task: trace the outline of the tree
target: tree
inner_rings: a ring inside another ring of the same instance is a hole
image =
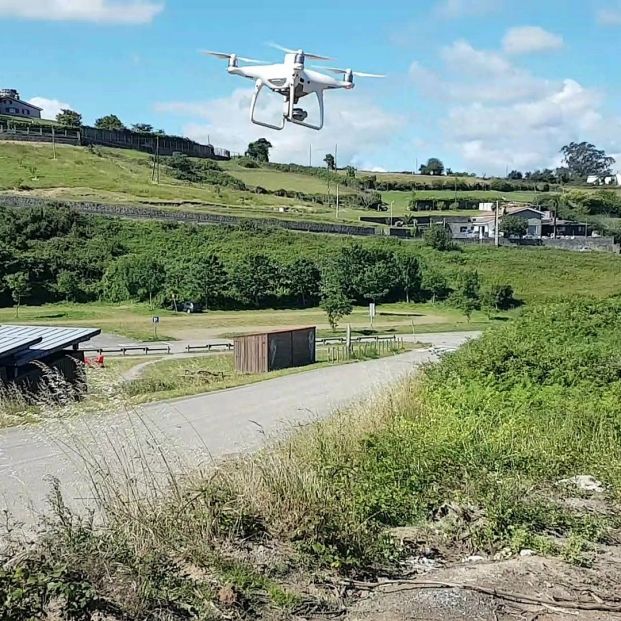
[[[525,219],[518,216],[510,215],[503,217],[500,226],[500,231],[503,232],[506,237],[523,237],[528,232],[528,221]]]
[[[58,113],[56,117],[56,121],[61,125],[68,128],[80,128],[82,125],[82,115],[75,111],[68,109],[62,109],[60,113]]]
[[[269,162],[269,151],[274,147],[266,138],[261,138],[256,141],[250,143],[247,150],[245,154],[246,156],[254,159],[260,162]]]
[[[318,300],[320,292],[321,275],[318,267],[313,261],[307,258],[302,257],[295,260],[285,268],[287,286],[291,295],[295,296],[299,304],[304,308],[309,302]]]
[[[179,301],[195,302],[208,307],[224,295],[228,279],[225,268],[219,257],[211,253],[201,253],[196,255],[185,256],[172,261],[166,266],[165,287],[167,294],[174,302]]]
[[[105,297],[114,302],[133,300],[143,302],[148,301],[153,307],[153,299],[163,293],[166,275],[164,266],[157,258],[146,255],[124,255],[109,266],[104,275],[102,283]]]
[[[95,121],[95,127],[99,129],[108,130],[122,130],[126,129],[124,125],[118,116],[112,114],[100,118]]]
[[[138,123],[131,126],[131,131],[136,133],[151,134],[155,131],[151,124],[143,123]]]
[[[405,295],[406,302],[410,303],[412,296],[418,293],[421,287],[421,282],[420,263],[417,257],[411,254],[401,254],[397,256],[397,263],[400,285]]]
[[[11,293],[12,298],[16,305],[16,317],[19,317],[19,312],[22,300],[24,296],[28,295],[31,289],[30,282],[30,277],[28,273],[24,272],[19,272],[7,275],[5,278],[5,282]]]
[[[577,143],[572,142],[568,145],[564,146],[561,150],[563,157],[563,162],[566,166],[571,176],[580,179],[585,179],[590,175],[606,176],[610,174],[612,165],[615,163],[615,159],[607,155],[604,150],[597,149],[596,145],[586,142]]]
[[[263,302],[276,294],[280,284],[280,275],[278,267],[269,257],[261,254],[251,254],[243,257],[238,263],[234,265],[230,275],[231,283],[239,300],[245,303],[251,303],[258,308]]]
[[[508,310],[515,305],[514,292],[512,286],[506,283],[497,282],[492,284],[486,289],[485,289],[481,297],[481,306],[489,311],[493,311]]]
[[[324,284],[320,306],[324,310],[327,315],[328,321],[333,331],[336,331],[339,321],[344,317],[349,315],[353,310],[351,302],[342,291],[333,283],[329,283]]]
[[[430,158],[425,165],[421,165],[420,169],[420,173],[424,175],[430,175],[439,176],[443,175],[445,168],[443,163],[440,159],[436,158]]]
[[[451,297],[451,301],[455,307],[463,312],[469,323],[473,311],[480,309],[481,305],[480,292],[480,280],[477,271],[467,271],[461,273],[458,279],[457,286]]]
[[[513,170],[508,174],[507,179],[512,180],[522,180],[523,176],[522,172],[515,170]]]
[[[63,270],[59,272],[56,281],[56,291],[64,297],[65,301],[76,302],[80,299],[82,291],[82,287],[79,276],[71,271]]]
[[[427,294],[431,296],[431,300],[434,305],[437,300],[446,298],[449,291],[449,287],[447,279],[441,271],[433,269],[427,269],[423,272],[422,283],[422,287]]]
[[[345,169],[347,178],[352,178],[352,179],[356,177],[356,169],[354,166],[348,165]]]
[[[433,224],[425,232],[423,237],[425,244],[437,250],[444,251],[453,249],[452,236],[450,229],[440,224]]]
[[[326,154],[323,161],[325,162],[328,169],[332,171],[336,169],[336,164],[334,155],[330,154]]]

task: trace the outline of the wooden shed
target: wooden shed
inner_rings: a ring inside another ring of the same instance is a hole
[[[240,336],[234,339],[235,368],[237,372],[254,374],[314,364],[316,360],[316,327],[305,327]]]

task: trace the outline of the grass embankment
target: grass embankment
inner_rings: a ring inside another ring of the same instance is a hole
[[[102,532],[76,520],[57,502],[59,517],[36,548],[4,568],[0,583],[19,621],[54,602],[55,609],[105,611],[115,617],[145,618],[165,612],[171,617],[221,618],[244,611],[251,616],[280,609],[282,617],[327,606],[315,587],[310,596],[305,573],[309,568],[317,580],[336,572],[371,574],[419,550],[402,548],[385,534],[393,527],[414,527],[413,541],[439,546],[446,554],[492,553],[506,547],[515,552],[525,547],[588,564],[592,544],[613,539],[621,524],[617,512],[621,489],[621,380],[619,355],[621,299],[598,302],[575,302],[538,308],[451,355],[417,381],[411,381],[377,401],[307,429],[272,449],[225,464],[208,476],[198,474],[174,480],[165,499],[144,490],[127,497],[118,493],[125,487],[107,479],[99,491],[108,522]],[[590,497],[559,481],[582,473],[596,476],[606,488],[593,505],[608,508],[591,512]]]
[[[95,367],[87,370],[88,391],[86,397],[76,402],[72,397],[74,389],[52,374],[48,375],[49,381],[56,388],[55,395],[62,395],[60,399],[43,393],[34,398],[27,398],[19,391],[9,388],[0,390],[0,429],[35,423],[51,419],[60,419],[119,411],[138,405],[234,388],[299,373],[312,371],[320,368],[377,359],[401,354],[424,347],[424,343],[383,342],[378,345],[374,343],[353,344],[351,355],[346,356],[344,346],[318,348],[316,362],[310,365],[256,374],[246,374],[235,371],[233,354],[210,354],[187,357],[111,357],[106,360],[104,368]]]
[[[132,403],[143,403],[228,389],[298,373],[311,371],[324,367],[375,359],[400,354],[423,346],[410,343],[398,344],[389,343],[378,347],[374,344],[359,345],[354,343],[351,359],[332,362],[327,348],[317,348],[316,364],[252,375],[236,372],[234,366],[234,358],[232,354],[220,354],[178,359],[173,358],[155,362],[146,366],[140,377],[123,384],[123,392],[129,396]],[[117,359],[108,359],[112,371],[116,371]]]
[[[158,204],[170,207],[177,206],[189,211],[205,211],[252,217],[268,217],[335,221],[335,203],[322,205],[303,200],[255,193],[253,188],[261,187],[270,191],[283,190],[310,194],[335,195],[335,189],[317,175],[289,172],[266,168],[249,169],[241,166],[236,160],[220,163],[224,170],[247,185],[248,191],[207,184],[189,184],[175,179],[163,165],[159,184],[152,183],[152,163],[150,154],[129,150],[98,147],[91,149],[57,144],[55,160],[52,145],[45,143],[16,143],[2,141],[0,145],[0,191],[24,191],[32,195],[52,199],[120,203],[124,202]],[[497,200],[501,198],[501,193],[440,190],[418,192],[416,196],[450,203],[457,199]],[[385,202],[394,201],[394,216],[406,215],[411,192],[383,192]],[[362,216],[376,213],[340,205],[339,220],[354,223]],[[513,192],[510,198],[517,201],[531,201],[535,194],[531,192]],[[343,185],[340,189],[341,197],[355,192]],[[280,207],[288,207],[288,213],[279,213]]]

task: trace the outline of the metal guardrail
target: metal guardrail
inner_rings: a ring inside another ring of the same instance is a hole
[[[229,352],[234,347],[232,343],[214,343],[216,344],[194,345],[187,345],[185,350],[189,353],[196,351],[208,351],[219,350],[223,349]]]
[[[173,354],[172,349],[170,345],[120,345],[116,347],[91,348],[80,350],[87,354],[115,354],[123,356],[141,354],[147,356],[153,354],[163,353],[169,355]],[[188,354],[193,353],[220,351],[233,351],[234,345],[229,342],[221,342],[209,344],[186,345],[184,349]],[[350,338],[352,343],[367,343],[396,342],[398,338],[397,335],[378,336],[359,336]],[[346,343],[346,337],[328,337],[315,340],[317,346],[337,345]]]
[[[397,341],[397,335],[379,336],[360,336],[350,338],[352,343],[368,342],[377,343],[381,341]],[[339,344],[343,344],[347,341],[346,337],[329,337],[325,338],[317,339],[316,342],[319,345]]]
[[[120,354],[124,356],[134,353],[143,353],[144,355],[148,355],[152,353],[162,353],[171,354],[171,348],[169,344],[165,346],[119,346],[115,348],[101,348],[87,349],[81,350],[86,354],[91,353],[95,353],[100,355],[105,354]]]

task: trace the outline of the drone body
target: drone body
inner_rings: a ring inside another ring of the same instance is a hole
[[[255,81],[255,89],[250,108],[250,118],[253,123],[276,130],[282,130],[288,122],[316,130],[322,129],[324,122],[324,91],[342,88],[349,90],[354,88],[354,76],[365,77],[384,77],[379,75],[353,72],[349,69],[326,69],[334,73],[342,75],[342,80],[332,77],[306,67],[306,59],[329,60],[325,57],[307,53],[302,50],[295,51],[275,46],[285,52],[284,63],[264,64],[260,61],[223,53],[208,51],[204,53],[228,60],[228,74],[241,76]],[[261,91],[266,88],[283,96],[283,112],[281,122],[276,124],[256,118],[256,108]],[[307,121],[308,112],[298,105],[301,99],[314,94],[318,101],[319,117],[316,123]],[[239,61],[253,64],[239,67]]]

